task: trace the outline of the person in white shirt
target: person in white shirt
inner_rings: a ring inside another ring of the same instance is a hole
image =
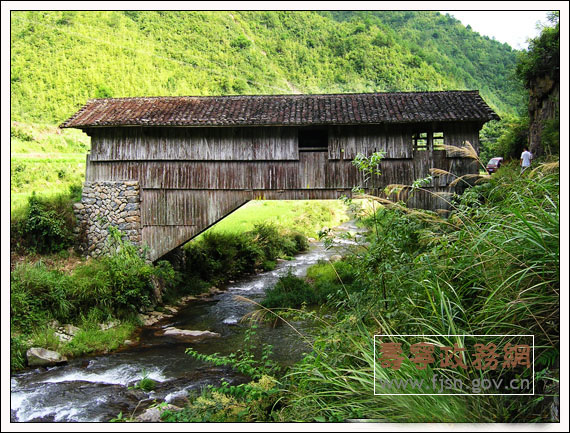
[[[527,147],[524,147],[523,152],[521,155],[520,163],[521,169],[521,174],[528,168],[530,167],[532,158],[532,154],[529,151]]]

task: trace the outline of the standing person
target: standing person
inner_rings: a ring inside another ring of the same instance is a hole
[[[528,168],[529,168],[531,164],[532,155],[529,151],[527,146],[523,148],[523,154],[522,152],[520,162],[521,170],[521,174]]]

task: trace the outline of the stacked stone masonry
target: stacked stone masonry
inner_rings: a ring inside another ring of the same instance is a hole
[[[137,245],[141,245],[141,234],[142,230],[141,221],[139,184],[135,181],[109,181],[105,182],[85,182],[81,202],[74,205],[74,209],[78,222],[77,231],[80,251],[88,257],[96,257],[111,252],[112,245],[109,238],[110,234],[109,228],[114,227],[121,231],[122,239]]]

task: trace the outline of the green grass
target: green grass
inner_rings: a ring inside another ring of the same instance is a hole
[[[138,326],[137,322],[133,320],[125,320],[113,327],[105,330],[100,329],[98,323],[92,322],[87,320],[78,326],[79,330],[69,341],[61,341],[55,334],[55,329],[43,327],[35,329],[25,344],[24,349],[28,347],[42,347],[47,349],[54,350],[65,356],[75,357],[92,353],[101,353],[115,350],[121,346],[125,340],[129,339]]]
[[[28,123],[17,122],[13,121],[11,124],[11,135],[10,150],[12,155],[17,154],[27,154],[48,155],[52,154],[77,155],[83,155],[90,149],[90,139],[86,134],[79,130],[75,129],[61,129],[56,125],[50,124]]]
[[[349,219],[346,213],[346,208],[340,200],[296,200],[270,201],[256,200],[248,203],[215,225],[210,230],[215,232],[240,233],[251,231],[256,224],[264,222],[271,223],[283,228],[298,231],[310,237],[317,237],[317,233],[323,226],[334,227]]]
[[[15,216],[22,212],[29,196],[35,192],[46,198],[52,197],[69,191],[70,186],[80,186],[84,181],[85,176],[86,156],[90,146],[90,138],[82,132],[77,130],[61,130],[55,126],[44,124],[28,124],[16,122],[11,123],[11,198],[11,215]]]
[[[52,197],[60,194],[69,192],[70,187],[81,187],[84,181],[85,175],[85,160],[83,155],[83,158],[59,160],[24,158],[11,158],[11,194],[10,198],[11,208],[11,214],[17,214],[32,193],[35,192],[45,198]]]

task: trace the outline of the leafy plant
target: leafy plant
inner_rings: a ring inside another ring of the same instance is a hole
[[[133,387],[135,389],[139,389],[144,391],[147,392],[153,391],[156,387],[156,382],[150,378],[149,379],[148,374],[149,373],[144,370],[143,371],[141,380],[136,383]]]
[[[191,348],[186,349],[186,353],[199,360],[211,363],[218,366],[230,366],[234,368],[238,371],[254,379],[258,379],[265,375],[272,376],[280,370],[280,366],[276,362],[271,359],[272,349],[272,345],[266,344],[262,344],[261,349],[261,355],[260,359],[256,359],[254,352],[256,348],[254,341],[257,325],[253,324],[246,331],[243,343],[243,348],[234,353],[226,356],[220,355],[216,353],[209,355],[198,353],[195,349]]]
[[[73,239],[73,226],[75,219],[71,207],[70,199],[64,195],[49,199],[42,199],[34,194],[29,197],[25,212],[21,218],[12,220],[11,227],[13,231],[11,243],[16,244],[16,248],[22,247],[41,254],[57,252],[72,245]]]

